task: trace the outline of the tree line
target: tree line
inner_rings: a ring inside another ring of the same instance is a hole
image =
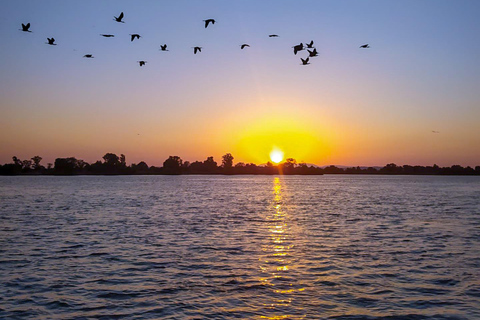
[[[45,166],[41,164],[42,157],[36,156],[26,160],[22,160],[14,156],[11,163],[0,165],[0,175],[149,175],[208,174],[225,174],[229,175],[246,174],[275,175],[273,174],[300,175],[346,174],[378,174],[401,175],[480,175],[480,165],[473,168],[469,166],[465,167],[454,165],[450,167],[440,167],[435,164],[431,166],[417,166],[405,165],[401,166],[391,163],[383,167],[352,167],[342,168],[331,165],[323,168],[298,162],[294,158],[289,158],[283,163],[275,165],[270,162],[264,165],[240,162],[233,164],[234,157],[229,153],[222,156],[222,160],[219,165],[211,156],[205,160],[192,162],[184,161],[178,156],[169,156],[163,163],[163,167],[149,166],[143,161],[136,164],[127,165],[125,155],[118,156],[113,153],[107,153],[99,160],[91,164],[74,157],[62,158],[56,158],[54,163],[49,163]]]

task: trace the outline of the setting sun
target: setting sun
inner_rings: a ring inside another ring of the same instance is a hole
[[[273,162],[277,164],[281,162],[283,159],[284,155],[283,151],[282,151],[278,149],[273,149],[270,154],[270,158],[272,161]]]

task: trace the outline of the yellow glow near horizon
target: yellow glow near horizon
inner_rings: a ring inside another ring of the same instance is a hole
[[[302,119],[294,119],[278,115],[267,115],[254,120],[243,130],[238,132],[238,138],[235,152],[245,161],[249,161],[260,164],[270,161],[278,163],[287,158],[293,158],[300,162],[318,162],[318,158],[323,158],[330,150],[329,146],[323,139],[319,139],[319,136],[323,136],[324,129],[313,128],[310,124]]]
[[[270,158],[272,161],[273,162],[277,164],[281,162],[282,161],[284,157],[284,152],[277,148],[274,148],[270,153]]]

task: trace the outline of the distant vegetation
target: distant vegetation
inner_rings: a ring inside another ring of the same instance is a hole
[[[42,165],[40,156],[35,156],[28,160],[21,160],[14,156],[11,163],[0,165],[0,175],[149,175],[208,174],[224,174],[228,175],[247,174],[260,174],[265,175],[280,174],[293,175],[350,174],[378,174],[401,175],[480,175],[480,165],[474,168],[467,166],[454,165],[450,167],[428,166],[414,166],[408,165],[398,166],[392,163],[381,168],[365,167],[340,168],[332,165],[322,168],[302,163],[297,163],[295,159],[290,158],[277,166],[269,162],[264,165],[259,165],[241,162],[234,164],[234,157],[229,153],[225,154],[219,166],[212,156],[203,161],[196,161],[192,163],[183,160],[178,156],[170,156],[163,163],[163,167],[148,166],[144,161],[127,166],[125,155],[118,156],[112,153],[108,153],[103,156],[103,161],[97,161],[91,164],[73,157],[65,158],[57,158],[54,163],[48,163],[46,167]]]

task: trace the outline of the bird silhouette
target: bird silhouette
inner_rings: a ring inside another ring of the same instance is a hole
[[[244,49],[246,47],[250,47],[250,45],[246,44],[242,44],[241,47],[241,49]]]
[[[132,42],[135,38],[140,39],[141,36],[138,34],[130,34],[131,36],[131,40]]]
[[[309,57],[314,57],[318,56],[318,52],[317,51],[315,47],[313,51],[307,50],[309,53]]]
[[[53,37],[51,38],[47,38],[47,42],[48,40],[47,44],[51,45],[55,45],[57,44],[54,44],[55,40]]]
[[[142,61],[144,60],[140,61],[136,61],[139,63],[140,67],[144,66],[147,62],[148,61]]]
[[[124,17],[124,13],[122,11],[118,17],[115,17],[114,15],[114,20],[121,23],[124,23],[124,21],[122,21],[123,17]]]
[[[314,42],[312,39],[310,43],[306,43],[307,48],[315,48],[313,46]]]
[[[433,133],[437,134],[441,132],[433,130],[432,129],[432,133]]]
[[[305,59],[301,58],[302,64],[303,65],[308,65],[309,63],[309,57],[308,57]]]
[[[269,37],[280,37],[278,35],[274,34],[270,34]]]
[[[370,48],[369,44],[364,44],[366,45],[361,45],[360,48]]]
[[[87,58],[94,58],[92,54],[86,54],[82,57]]]
[[[210,22],[211,23],[213,24],[211,25],[215,24],[215,20],[213,19],[206,19],[208,20],[203,20],[205,23],[205,28],[207,28]]]
[[[161,49],[159,50],[164,51],[170,51],[168,50],[167,49],[167,44],[163,44],[165,45],[160,45]]]
[[[294,50],[294,54],[296,55],[298,51],[304,50],[304,46],[303,43],[301,43],[298,45],[293,46]]]
[[[202,47],[199,47],[197,46],[192,48],[194,48],[194,54],[198,53],[196,52],[201,52]]]
[[[29,31],[30,25],[30,23],[27,23],[26,25],[22,23],[22,29],[18,29],[25,32],[30,32],[32,31]]]
[[[106,37],[114,37],[114,35],[110,34],[100,34],[101,36]]]

